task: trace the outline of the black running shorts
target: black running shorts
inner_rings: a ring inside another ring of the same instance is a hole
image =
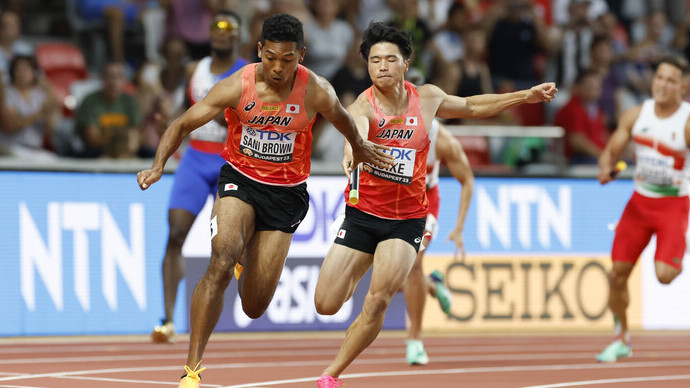
[[[425,229],[426,218],[421,218],[402,220],[393,220],[381,218],[363,212],[351,206],[346,206],[345,216],[344,220],[339,229],[334,242],[367,253],[374,254],[377,244],[383,241],[396,238],[401,239],[409,243],[418,252]]]
[[[309,196],[305,182],[295,186],[289,187],[268,185],[252,180],[238,172],[230,165],[226,164],[222,166],[218,182],[218,193],[221,198],[229,196],[236,197],[253,206],[255,213],[255,231],[270,230],[279,230],[286,233],[293,233],[306,215],[309,205]]]

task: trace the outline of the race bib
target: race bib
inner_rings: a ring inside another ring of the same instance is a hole
[[[365,171],[373,175],[382,179],[396,183],[407,185],[411,185],[414,170],[416,155],[416,149],[394,147],[389,150],[384,150],[382,151],[394,157],[396,164],[388,169],[382,169],[366,163],[364,166]]]
[[[674,171],[673,166],[674,162],[673,157],[660,155],[655,152],[638,152],[637,159],[636,179],[641,182],[648,184],[659,186],[670,186],[674,185]]]
[[[247,156],[276,163],[286,163],[292,161],[295,143],[296,133],[285,133],[256,129],[251,127],[243,126],[242,131],[242,135],[239,148],[241,153]]]

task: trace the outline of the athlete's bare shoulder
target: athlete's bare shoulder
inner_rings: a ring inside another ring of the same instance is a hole
[[[637,105],[630,107],[623,111],[619,120],[619,122],[624,122],[629,123],[631,124],[635,122],[639,116],[642,109],[642,105],[640,104],[641,105]]]
[[[370,120],[373,119],[374,113],[374,108],[370,102],[365,92],[360,93],[360,94],[351,105],[348,106],[347,109],[353,117],[356,116],[362,116],[366,117]]]
[[[425,99],[434,98],[442,98],[446,93],[436,85],[426,83],[422,85],[416,86],[417,91],[420,97]]]
[[[320,76],[311,70],[307,68],[308,73],[307,86],[307,94],[314,94],[317,96],[323,93],[331,93],[336,94],[332,86],[328,80],[321,76]]]
[[[305,102],[309,116],[327,110],[333,109],[333,107],[339,104],[339,101],[336,93],[333,87],[328,80],[308,69],[308,76],[305,94]]]

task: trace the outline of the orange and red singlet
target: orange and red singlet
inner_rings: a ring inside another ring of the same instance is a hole
[[[279,103],[264,103],[258,98],[255,88],[255,73],[257,63],[246,67],[242,75],[242,94],[237,109],[226,108],[225,117],[228,124],[228,138],[222,155],[232,167],[244,175],[256,181],[266,184],[284,186],[296,186],[305,181],[309,175],[312,137],[311,129],[314,122],[307,117],[304,101],[309,70],[299,64],[291,93],[286,100]]]
[[[373,120],[369,124],[368,140],[391,147],[390,153],[395,159],[395,166],[388,169],[381,169],[369,164],[363,164],[360,176],[360,201],[354,207],[364,212],[386,219],[410,219],[426,217],[428,205],[425,182],[430,141],[422,115],[418,93],[413,84],[404,81],[408,96],[408,109],[404,114],[393,116],[386,116],[375,103],[373,85],[365,93],[374,110]],[[349,199],[349,190],[345,190],[346,199]]]

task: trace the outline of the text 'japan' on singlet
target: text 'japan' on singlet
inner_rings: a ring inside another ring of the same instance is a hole
[[[245,66],[248,62],[242,58],[237,59],[230,68],[226,72],[219,74],[211,72],[212,57],[204,57],[199,61],[189,82],[188,93],[191,103],[194,104],[206,96],[210,89],[219,81]],[[190,147],[203,152],[219,154],[222,152],[226,141],[227,133],[226,127],[214,120],[212,120],[193,131],[190,135]]]
[[[422,115],[418,93],[413,84],[405,81],[405,86],[408,96],[408,110],[403,114],[389,117],[383,113],[375,102],[373,86],[365,91],[367,97],[374,110],[374,116],[369,125],[368,140],[391,147],[390,153],[395,159],[395,165],[388,169],[381,169],[369,164],[363,164],[360,176],[360,200],[357,205],[351,205],[366,213],[388,219],[409,219],[426,217],[428,202],[426,196],[426,185],[427,157],[430,142]],[[345,190],[345,196],[349,199],[349,190]]]
[[[242,75],[242,94],[237,109],[226,108],[225,115],[228,126],[228,139],[222,155],[234,169],[253,180],[267,184],[285,186],[295,186],[305,181],[310,173],[310,163],[312,136],[311,129],[315,119],[309,120],[305,107],[305,96],[309,70],[299,64],[291,93],[286,100],[278,103],[263,103],[256,94],[255,79],[256,63],[246,67]]]
[[[632,129],[632,136],[635,146],[636,165],[634,176],[635,190],[642,195],[650,197],[675,197],[688,195],[688,180],[690,169],[688,158],[689,154],[685,136],[685,129],[687,121],[690,116],[690,104],[682,102],[680,106],[671,116],[662,119],[657,117],[654,110],[655,104],[654,99],[648,99],[643,104],[639,115]]]

